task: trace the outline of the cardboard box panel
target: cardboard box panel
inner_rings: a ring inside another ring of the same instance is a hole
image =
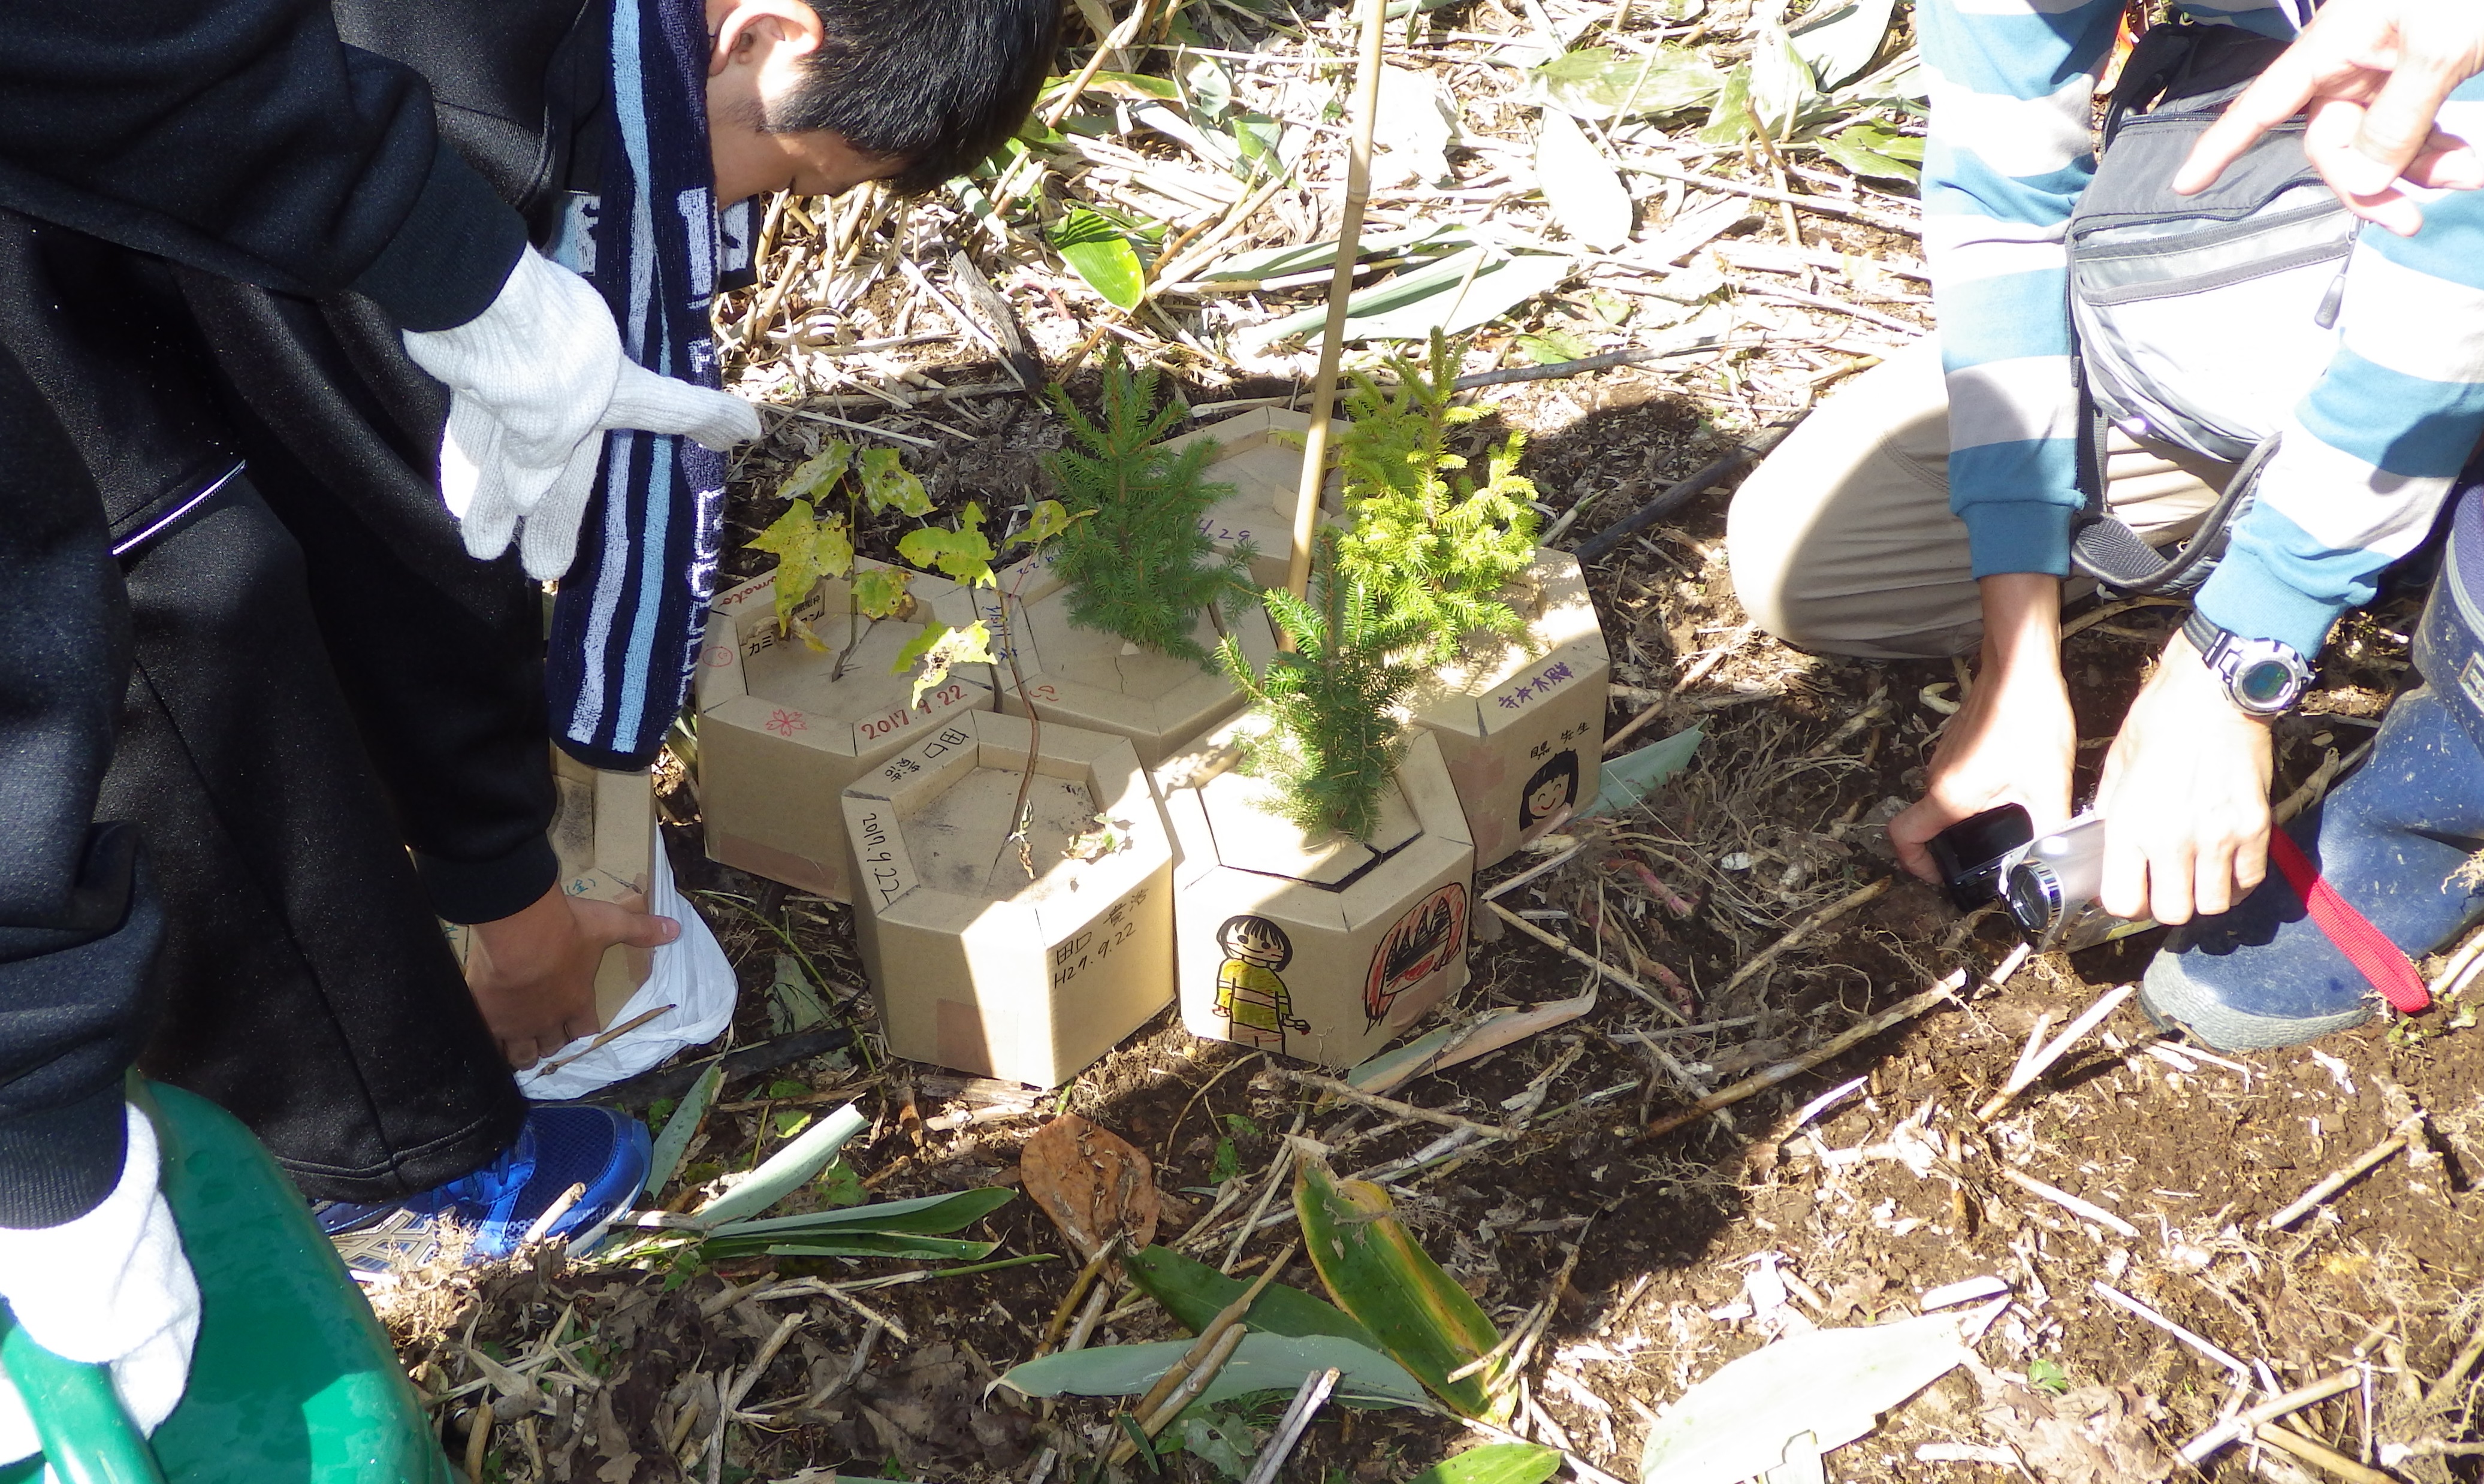
[[[851,900],[841,794],[846,786],[950,715],[992,705],[988,689],[975,674],[958,670],[918,706],[909,704],[913,677],[893,672],[894,660],[958,589],[944,579],[916,574],[910,587],[918,607],[908,618],[861,622],[858,642],[846,581],[824,579],[796,612],[830,649],[816,652],[797,635],[776,630],[771,574],[738,585],[712,604],[696,691],[700,719],[700,799],[711,858],[839,901]]]
[[[1208,481],[1232,485],[1235,493],[1214,506],[1201,524],[1220,553],[1230,553],[1246,541],[1254,547],[1253,579],[1260,587],[1283,587],[1304,461],[1300,439],[1310,424],[1307,413],[1260,407],[1165,441],[1163,447],[1177,450],[1199,442],[1213,440],[1219,446],[1205,472]],[[1333,510],[1340,494],[1339,476],[1332,470],[1322,499]],[[1331,419],[1332,440],[1346,426],[1342,419]]]
[[[548,832],[559,864],[561,888],[570,896],[615,904],[645,912],[653,880],[653,852],[660,848],[652,777],[646,772],[615,772],[591,769],[555,748],[552,752],[556,812]],[[594,982],[598,1023],[608,1026],[652,972],[652,951],[616,944],[606,952]],[[471,931],[453,924],[447,930],[453,953],[462,966],[472,944]]]
[[[1351,1067],[1377,1052],[1466,983],[1473,850],[1436,740],[1419,733],[1408,749],[1385,821],[1372,845],[1309,841],[1262,807],[1274,785],[1238,772],[1230,727],[1157,773],[1175,841],[1174,889],[1179,988],[1185,1027],[1203,1038],[1227,1039],[1336,1067]]]
[[[1472,643],[1458,661],[1440,669],[1411,703],[1413,720],[1435,736],[1465,813],[1480,871],[1499,861],[1526,843],[1558,826],[1578,805],[1594,797],[1599,786],[1609,658],[1576,557],[1542,548],[1523,585],[1525,601],[1515,606],[1528,621],[1526,643],[1494,639]]]
[[[1001,575],[1000,585],[944,599],[939,609],[943,621],[958,625],[979,617],[993,634],[996,664],[980,673],[1009,714],[1024,715],[1031,697],[1044,726],[1060,723],[1129,739],[1144,769],[1151,769],[1239,712],[1246,698],[1218,668],[1145,650],[1110,633],[1078,625],[1070,617],[1068,588],[1053,572],[1047,556],[1013,565]],[[1263,610],[1254,606],[1228,622],[1250,661],[1264,666],[1276,650],[1275,636]],[[1223,637],[1212,617],[1202,612],[1191,634],[1203,650],[1213,651]]]
[[[892,1054],[976,1073],[1051,1087],[1073,1076],[1160,1009],[1172,994],[1173,929],[1170,840],[1148,783],[1127,740],[1046,721],[1039,738],[1024,719],[987,712],[962,712],[844,792],[861,947]],[[1068,850],[1101,813],[1122,840],[1119,848],[1087,860]],[[1031,747],[1024,849],[1012,838]]]

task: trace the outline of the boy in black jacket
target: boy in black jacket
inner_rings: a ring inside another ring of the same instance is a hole
[[[591,1189],[554,1230],[588,1228],[635,1196],[644,1132],[580,1110],[526,1110],[504,1068],[575,1035],[605,945],[669,937],[669,924],[571,903],[554,889],[539,595],[504,543],[540,559],[610,512],[595,503],[629,481],[615,449],[721,445],[757,430],[748,411],[698,387],[700,346],[651,371],[624,360],[642,327],[596,313],[595,291],[535,252],[586,215],[576,197],[610,194],[644,101],[601,86],[624,38],[704,26],[712,199],[784,187],[828,191],[876,175],[919,188],[965,165],[1016,125],[1042,76],[1056,22],[1041,0],[723,0],[685,16],[689,0],[340,1],[23,0],[0,11],[0,1296],[53,1348],[110,1363],[150,1426],[177,1395],[186,1274],[154,1191],[151,1138],[123,1111],[118,1081],[134,1060],[239,1112],[313,1197],[459,1217],[505,1243],[574,1182]],[[483,952],[471,994],[447,956],[433,916],[474,923]],[[605,763],[635,759],[644,731],[571,745]],[[672,677],[661,653],[640,679],[660,717]],[[435,479],[467,498],[466,556]],[[514,514],[495,531],[474,528],[487,499]]]

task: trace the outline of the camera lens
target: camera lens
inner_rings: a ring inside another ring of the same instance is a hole
[[[2040,934],[2049,931],[2063,908],[2064,901],[2060,882],[2051,870],[2038,863],[2026,862],[2011,871],[2004,895],[2012,914],[2028,932]]]

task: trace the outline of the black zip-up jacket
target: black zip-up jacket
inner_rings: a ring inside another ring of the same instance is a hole
[[[11,0],[0,8],[0,209],[156,256],[183,284],[249,285],[282,304],[375,302],[392,325],[430,331],[464,323],[489,305],[526,243],[525,224],[477,172],[440,140],[426,85],[413,69],[343,44],[323,0]],[[70,339],[29,320],[59,308],[0,294],[0,1226],[50,1226],[82,1214],[107,1194],[122,1166],[121,1079],[148,1029],[145,970],[157,928],[144,870],[124,832],[92,818],[129,664],[125,607],[104,528],[104,509],[176,487],[230,451],[176,404],[122,412],[76,395],[77,364],[32,364]],[[399,428],[386,431],[400,451],[420,444]]]

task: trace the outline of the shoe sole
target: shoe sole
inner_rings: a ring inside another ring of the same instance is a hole
[[[2374,1013],[2368,1004],[2359,1003],[2354,1009],[2323,1016],[2290,1017],[2254,1015],[2236,1010],[2179,972],[2173,954],[2161,950],[2144,974],[2139,995],[2142,1010],[2160,1027],[2176,1024],[2213,1049],[2223,1052],[2268,1050],[2300,1045],[2366,1023]]]

